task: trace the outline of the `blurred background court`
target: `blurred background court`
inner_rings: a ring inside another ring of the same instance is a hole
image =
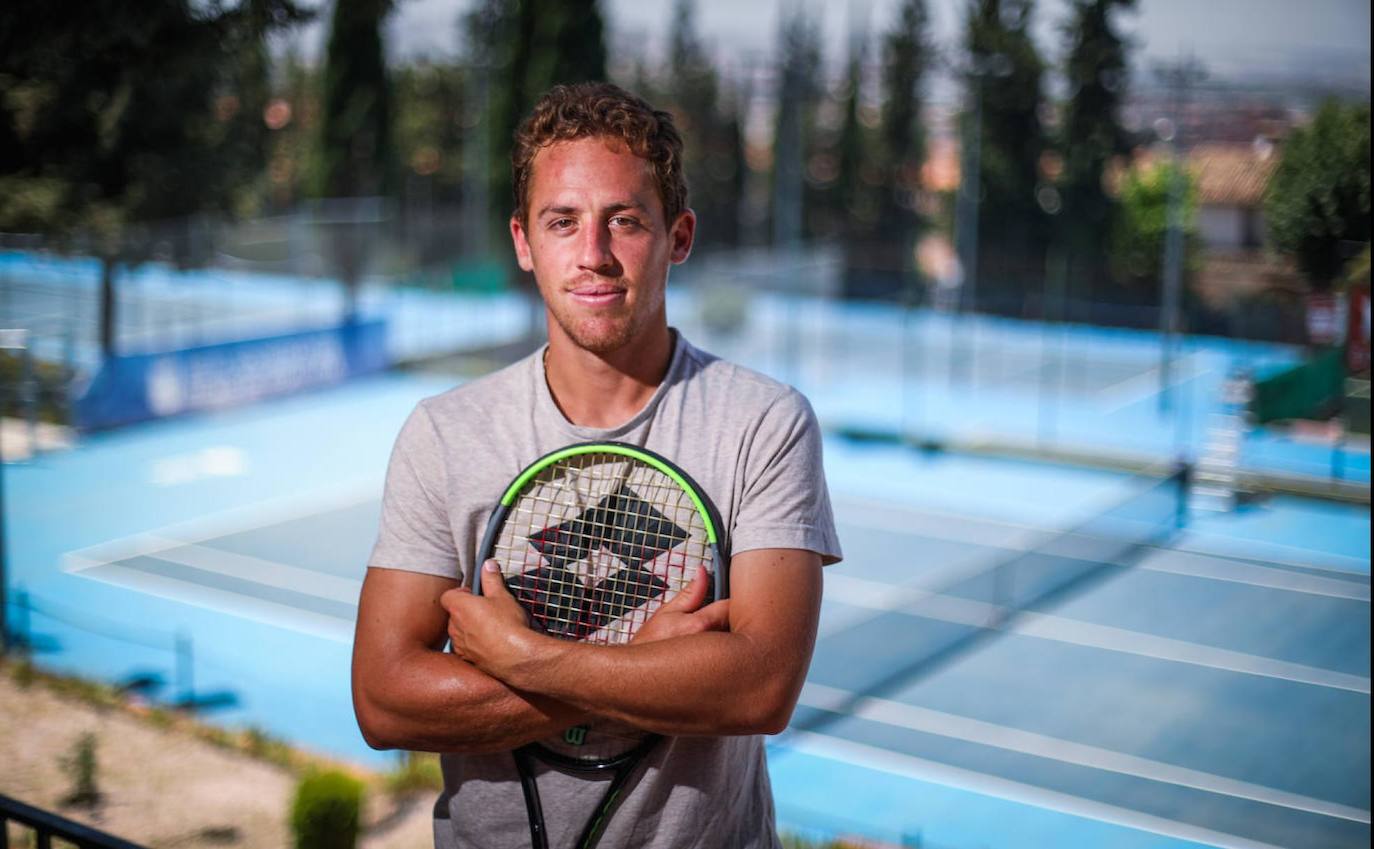
[[[347,683],[351,630],[392,439],[415,402],[523,356],[542,342],[542,311],[506,248],[508,131],[536,93],[556,81],[608,77],[671,109],[684,129],[700,242],[670,282],[669,321],[698,345],[800,387],[818,410],[845,562],[828,570],[817,654],[791,728],[768,747],[781,827],[797,840],[943,849],[1038,846],[1182,847],[1367,846],[1370,839],[1369,6],[1356,3],[1179,5],[1163,1],[779,3],[741,10],[720,2],[250,2],[205,8],[167,1],[131,36],[100,5],[60,22],[36,6],[5,13],[0,188],[1,620],[11,663],[112,684],[126,697],[384,772],[399,756],[368,750],[353,723]],[[102,811],[54,804],[12,776],[0,791],[88,822]]]

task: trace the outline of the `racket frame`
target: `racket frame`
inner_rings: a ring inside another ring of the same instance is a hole
[[[672,479],[689,497],[703,522],[712,558],[712,595],[714,600],[728,599],[728,548],[718,530],[722,525],[715,507],[692,478],[678,466],[648,449],[615,441],[575,443],[548,453],[524,469],[507,488],[489,517],[471,574],[467,576],[467,584],[475,594],[482,595],[480,575],[481,564],[492,555],[503,524],[524,488],[544,470],[568,458],[589,454],[610,454],[645,463]],[[529,821],[532,849],[548,849],[548,838],[535,773],[535,759],[563,772],[590,776],[612,771],[610,783],[574,845],[579,849],[594,847],[622,791],[639,764],[662,739],[661,735],[650,733],[629,750],[607,759],[585,760],[565,755],[533,741],[512,751],[520,779]]]
[[[464,578],[474,594],[482,595],[480,575],[481,564],[492,556],[500,530],[521,492],[543,470],[570,457],[596,453],[618,455],[650,465],[669,477],[686,492],[703,521],[713,561],[712,567],[713,601],[728,598],[728,547],[718,529],[722,526],[717,510],[693,479],[675,464],[647,449],[615,441],[575,443],[546,454],[524,469],[507,488],[489,516],[471,573]]]

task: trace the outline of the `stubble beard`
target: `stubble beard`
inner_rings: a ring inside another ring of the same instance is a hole
[[[631,315],[618,316],[613,319],[601,318],[586,319],[566,318],[555,313],[554,317],[563,331],[577,347],[597,355],[610,354],[624,347],[635,337],[638,324]]]
[[[644,309],[648,304],[637,307],[628,303],[612,314],[580,316],[568,311],[550,309],[549,313],[565,335],[579,348],[597,355],[611,354],[631,344],[642,332],[650,322],[656,310],[661,310],[661,303],[657,308]],[[642,297],[648,293],[638,292]]]

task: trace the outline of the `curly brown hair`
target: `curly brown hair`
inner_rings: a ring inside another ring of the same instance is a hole
[[[644,159],[651,165],[668,226],[687,208],[688,190],[683,169],[683,141],[668,112],[655,109],[642,99],[609,82],[556,85],[542,96],[516,132],[512,158],[515,217],[527,223],[529,186],[534,158],[541,149],[555,143],[591,137],[604,137],[625,144],[631,153]]]

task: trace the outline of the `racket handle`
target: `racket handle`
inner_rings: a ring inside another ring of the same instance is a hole
[[[531,849],[549,849],[542,806],[534,772],[534,764],[531,754],[522,746],[514,750],[512,754],[516,763],[526,804],[531,837]]]

